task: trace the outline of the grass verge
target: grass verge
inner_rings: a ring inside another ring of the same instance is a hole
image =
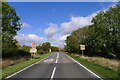
[[[3,80],[8,76],[26,67],[44,58],[48,57],[51,53],[46,53],[48,54],[41,55],[40,57],[32,59],[18,63],[14,65],[7,67],[2,70],[2,78]]]
[[[78,57],[73,54],[67,54],[70,56],[74,59],[76,60],[89,69],[101,77],[106,80],[119,80],[118,77],[119,79],[118,72],[117,71],[113,71],[113,70],[106,67],[104,67],[93,62],[90,62],[86,60],[82,59]]]

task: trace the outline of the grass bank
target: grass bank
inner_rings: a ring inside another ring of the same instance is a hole
[[[114,80],[120,80],[118,79],[119,75],[118,77],[118,71],[115,71],[107,67],[104,67],[100,65],[93,62],[88,61],[83,59],[78,56],[76,56],[73,54],[67,54],[76,60],[89,69],[101,77],[106,80],[111,80],[109,79]]]
[[[14,65],[21,62],[25,61],[30,59],[32,57],[28,56],[30,57],[20,57],[8,58],[2,58],[2,69],[3,69],[9,66]]]
[[[46,53],[48,54],[41,55],[40,57],[32,59],[18,63],[14,65],[9,66],[3,69],[2,72],[2,79],[4,79],[8,76],[26,67],[40,60],[49,56],[50,55],[52,54],[50,53]]]

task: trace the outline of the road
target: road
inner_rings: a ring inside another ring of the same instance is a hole
[[[63,79],[68,80],[74,80],[87,79],[91,80],[96,79],[100,80],[100,77],[91,72],[79,64],[74,60],[70,58],[70,57],[63,53],[53,52],[55,53],[51,53],[53,54],[47,58],[44,59],[36,63],[30,67],[19,72],[12,75],[6,78],[9,80],[32,80],[30,79],[35,80],[55,80],[57,79],[60,80],[58,79],[65,80]]]

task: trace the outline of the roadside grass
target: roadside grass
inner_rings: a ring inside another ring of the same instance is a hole
[[[39,57],[25,61],[18,63],[14,65],[9,66],[3,69],[2,72],[2,78],[3,80],[8,76],[26,67],[38,61],[43,59],[44,58],[49,57],[47,56],[51,55],[51,53],[46,53],[48,54],[44,54]]]
[[[83,56],[79,56],[80,58],[86,60],[90,62],[93,62],[100,65],[104,67],[107,67],[115,71],[118,71],[119,64],[119,60],[114,59],[110,59],[101,57],[93,57]]]
[[[30,57],[19,57],[17,58],[3,58],[2,61],[2,69],[3,69],[9,66],[14,65],[21,62],[25,61],[30,59]]]
[[[89,69],[101,77],[106,80],[119,80],[118,71],[115,71],[107,67],[104,67],[93,62],[90,62],[79,57],[74,55],[75,54],[67,54],[70,56],[74,59],[76,60]]]

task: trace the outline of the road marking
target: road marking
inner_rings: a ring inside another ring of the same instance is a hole
[[[49,62],[53,61],[53,59],[46,59],[42,62]]]
[[[50,80],[54,80],[53,79],[55,73],[56,67],[54,67]],[[55,63],[57,63],[58,62],[59,54],[58,52],[57,55]]]
[[[55,73],[56,67],[54,67],[50,80],[54,80],[53,79]]]
[[[59,62],[58,61],[58,59],[56,59],[55,63]]]
[[[15,73],[14,73],[7,77],[5,78],[7,79],[23,71],[26,69],[27,69],[40,62],[48,58],[52,55],[54,54],[52,54],[46,58],[44,58],[41,60],[37,62],[30,65],[31,66],[26,67]]]
[[[57,53],[57,58],[59,58],[59,53]]]
[[[52,61],[53,61],[53,59],[49,60]]]
[[[103,80],[102,78],[87,68],[74,59],[66,54],[64,55],[66,55],[75,62],[88,71],[100,79]]]

